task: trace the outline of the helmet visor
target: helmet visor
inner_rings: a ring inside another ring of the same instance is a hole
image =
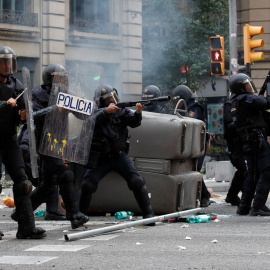
[[[13,54],[4,54],[0,55],[0,74],[4,76],[8,76],[17,72],[17,56]]]
[[[245,91],[248,93],[258,93],[257,89],[256,88],[256,87],[251,79],[248,79],[243,82],[245,86]]]
[[[115,103],[119,102],[119,98],[116,91],[114,89],[113,91],[101,96],[101,99],[106,100],[108,98],[112,97]]]

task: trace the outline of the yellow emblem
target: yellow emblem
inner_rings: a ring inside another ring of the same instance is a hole
[[[146,88],[144,92],[147,93],[148,91]]]
[[[101,90],[103,94],[106,93],[106,89],[104,88]]]
[[[5,53],[9,53],[9,51],[6,47],[4,51]]]
[[[190,117],[194,117],[195,113],[196,112],[190,111],[189,114]]]

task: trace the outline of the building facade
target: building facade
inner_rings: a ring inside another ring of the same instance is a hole
[[[142,0],[24,0],[0,0],[0,46],[10,46],[18,55],[18,72],[17,77],[21,79],[21,69],[25,66],[30,70],[33,87],[42,84],[41,75],[44,67],[50,64],[60,64],[66,67],[69,75],[74,80],[79,77],[83,77],[86,84],[92,86],[101,82],[113,85],[119,92],[125,96],[137,95],[141,93],[142,83],[142,52],[141,48],[142,36],[142,20],[141,16]]]

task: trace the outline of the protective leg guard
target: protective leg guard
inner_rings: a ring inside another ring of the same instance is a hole
[[[18,219],[18,230],[16,236],[19,239],[27,239],[25,238],[38,239],[43,238],[47,235],[45,233],[46,231],[41,228],[36,228],[35,225],[33,210],[31,202],[30,197],[29,195],[32,189],[32,185],[30,181],[26,180],[24,180],[24,181],[18,184],[16,183],[13,185],[14,199],[16,207],[16,211]]]
[[[85,215],[83,213],[79,212],[78,202],[76,201],[75,190],[73,180],[74,180],[74,176],[72,172],[67,170],[62,175],[59,179],[60,192],[62,196],[65,205],[66,211],[66,216],[67,220],[71,221],[71,225],[72,229],[76,229],[76,228],[80,227],[90,219]]]
[[[147,190],[145,185],[139,189],[133,191],[135,198],[138,204],[141,209],[143,218],[149,218],[154,217],[154,213],[151,206],[150,201]],[[147,225],[150,226],[155,226],[155,223],[151,223]]]
[[[59,196],[58,188],[56,185],[53,192],[48,198],[46,202],[46,213],[44,217],[44,220],[66,220],[66,216],[65,215],[60,209]]]
[[[257,184],[256,188],[256,192],[254,198],[252,208],[250,214],[253,215],[258,215],[258,213],[265,215],[269,215],[268,214],[262,213],[260,213],[260,209],[261,210],[263,206],[265,206],[268,196],[270,188],[270,172],[266,171],[262,174],[261,178]]]
[[[89,210],[92,197],[92,193],[94,193],[97,189],[97,185],[95,185],[88,180],[84,180],[81,186],[79,202],[79,209],[83,214],[88,215],[88,212]]]
[[[239,206],[240,202],[240,197],[239,199],[238,194],[242,189],[243,191],[243,183],[247,174],[247,172],[237,171],[236,172],[232,180],[231,185],[228,191],[225,201],[233,206]]]

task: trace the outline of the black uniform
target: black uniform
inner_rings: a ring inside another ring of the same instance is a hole
[[[88,212],[92,195],[97,189],[100,180],[111,171],[114,171],[120,174],[127,182],[129,189],[133,191],[136,200],[142,211],[143,218],[153,217],[154,216],[146,188],[144,179],[138,173],[128,155],[128,131],[127,126],[134,128],[140,126],[142,118],[141,114],[134,113],[126,108],[118,111],[114,114],[107,113],[105,108],[100,108],[96,114],[96,121],[93,141],[96,137],[101,139],[100,156],[96,165],[91,169],[87,170],[81,187],[80,200],[80,211],[86,214]]]
[[[243,184],[248,172],[247,167],[245,162],[245,158],[243,150],[232,118],[231,112],[233,99],[229,99],[224,105],[224,137],[227,142],[228,150],[227,154],[229,157],[232,164],[236,169],[236,171],[233,178],[225,200],[227,203],[231,203],[234,206],[238,206],[240,202],[240,197],[239,199],[238,194],[243,188]]]
[[[75,193],[74,186],[74,176],[72,171],[64,164],[63,160],[48,156],[40,155],[41,177],[41,182],[39,186],[31,193],[31,197],[33,208],[34,210],[38,207],[44,202],[48,201],[49,196],[54,192],[57,184],[60,188],[60,193],[63,199],[65,205],[66,211],[66,218],[71,221],[72,228],[77,228],[89,220],[86,216],[79,212],[78,203],[76,199],[77,197]],[[51,89],[52,88],[48,86],[42,85],[33,89],[33,110],[36,111],[46,108],[48,105]],[[43,115],[35,119],[37,139],[37,144],[39,144],[40,139],[42,132],[43,126],[45,119],[45,115]],[[63,127],[67,126],[63,122]]]
[[[268,212],[262,210],[266,203],[270,188],[270,147],[267,141],[266,136],[267,136],[266,131],[267,125],[262,115],[262,113],[270,107],[263,95],[256,96],[250,93],[238,94],[232,98],[232,115],[243,150],[247,160],[247,164],[249,172],[244,182],[243,188],[243,192],[239,208],[238,210],[239,214],[244,214],[248,212],[253,198],[254,188],[256,188],[256,192],[254,196],[253,204],[249,215],[270,215]]]
[[[20,123],[18,112],[19,110],[24,108],[23,102],[23,98],[19,98],[17,101],[18,107],[11,107],[10,105],[2,106],[5,102],[11,98],[15,98],[23,89],[21,82],[14,78],[9,76],[6,83],[0,83],[0,127],[0,168],[4,164],[14,183],[13,188],[15,205],[16,205],[18,221],[18,231],[16,235],[17,238],[41,238],[46,236],[45,231],[40,228],[35,228],[34,216],[29,195],[32,189],[32,184],[26,177],[24,163],[22,153],[17,141],[17,132],[16,125]]]

